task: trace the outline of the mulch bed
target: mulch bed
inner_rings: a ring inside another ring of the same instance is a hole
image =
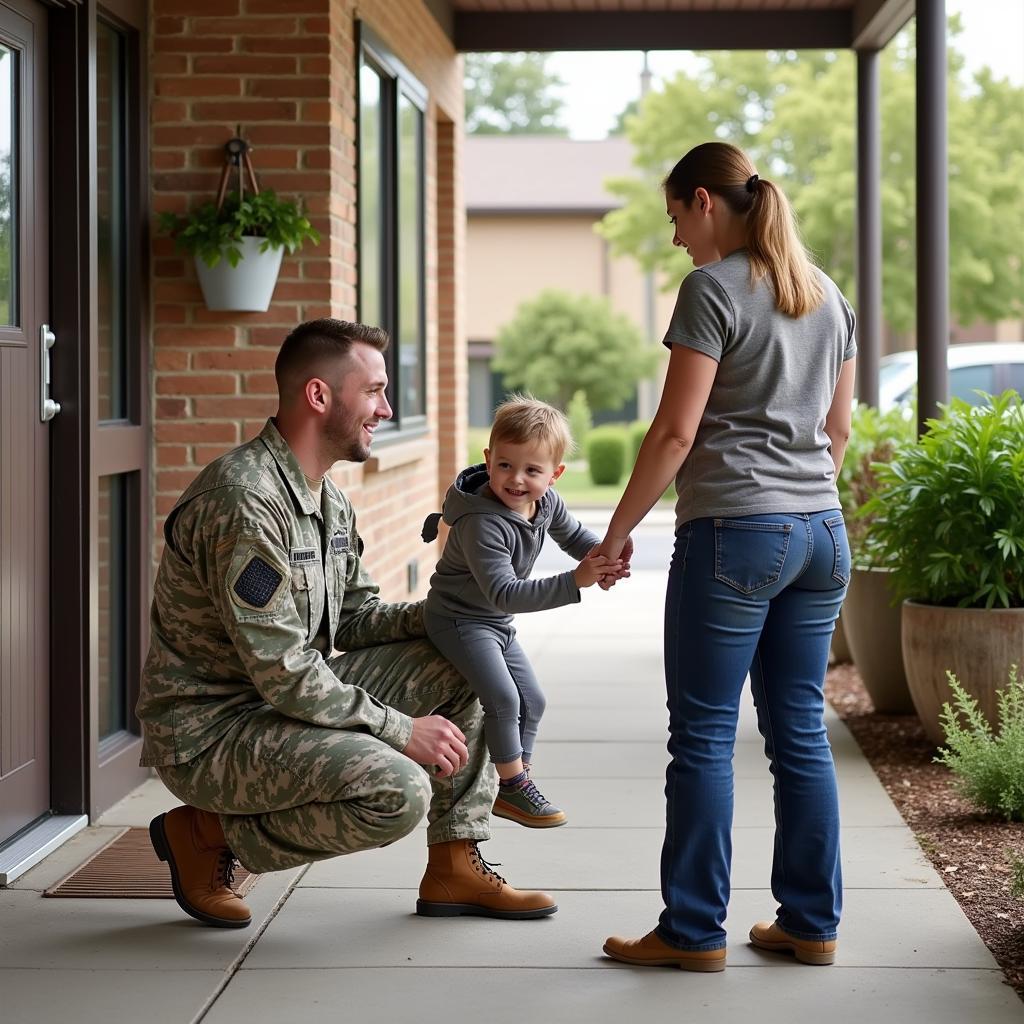
[[[826,696],[849,729],[922,848],[1004,972],[1009,983],[1024,1000],[1024,901],[1011,896],[1008,851],[1024,856],[1024,823],[1012,823],[978,810],[957,793],[952,772],[932,760],[935,752],[916,716],[877,714],[855,668],[847,663],[832,667],[826,678]]]

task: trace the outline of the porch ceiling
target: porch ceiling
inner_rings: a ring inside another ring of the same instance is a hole
[[[836,48],[876,49],[884,46],[913,14],[916,0],[451,0],[449,6],[454,44],[461,51],[669,49],[763,49]]]

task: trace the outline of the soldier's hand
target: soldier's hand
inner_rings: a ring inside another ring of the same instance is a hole
[[[459,728],[442,716],[433,715],[412,719],[413,729],[411,738],[402,752],[417,763],[426,766],[437,766],[439,777],[448,778],[468,763],[468,751],[464,735]]]

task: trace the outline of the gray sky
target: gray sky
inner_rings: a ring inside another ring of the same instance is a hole
[[[567,83],[562,95],[566,100],[564,119],[574,138],[603,138],[618,114],[639,91],[642,54],[636,51],[617,52],[552,53],[548,66]],[[1000,77],[1006,77],[1017,84],[1024,84],[1024,0],[947,0],[947,12],[961,14],[963,30],[957,41],[958,49],[965,55],[968,71],[987,65]],[[694,59],[691,54],[679,51],[651,51],[649,58],[654,79],[670,77]]]

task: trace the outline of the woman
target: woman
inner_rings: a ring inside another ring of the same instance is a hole
[[[747,156],[734,146],[713,141],[694,148],[674,167],[664,184],[674,245],[685,247],[697,269],[684,279],[664,342],[672,351],[660,406],[598,553],[617,560],[631,533],[675,477],[678,496],[675,545],[665,606],[665,659],[670,725],[666,834],[661,867],[664,910],[656,929],[639,940],[608,938],[604,952],[624,962],[706,971],[724,970],[733,800],[732,760],[741,691],[748,672],[774,781],[776,822],[772,891],[780,906],[775,922],[754,925],[750,942],[763,949],[791,952],[804,963],[833,963],[841,900],[838,808],[834,766],[823,720],[823,685],[831,636],[849,578],[850,556],[835,483],[849,434],[856,351],[853,313],[834,283],[810,263],[797,235],[788,201],[776,185],[759,177]]]

